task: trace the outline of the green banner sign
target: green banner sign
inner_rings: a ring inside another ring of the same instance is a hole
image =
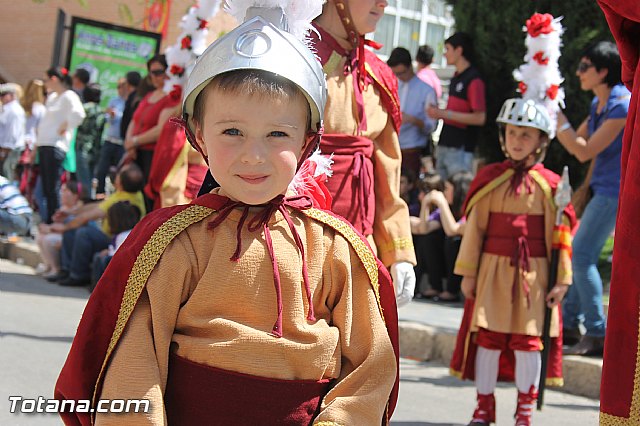
[[[117,80],[130,71],[138,71],[142,76],[146,75],[146,61],[159,52],[161,34],[154,33],[73,17],[72,22],[72,28],[67,59],[67,67],[72,74],[76,68],[85,68],[91,74],[91,81],[100,84],[102,90],[101,105],[105,107],[111,97],[117,96]]]

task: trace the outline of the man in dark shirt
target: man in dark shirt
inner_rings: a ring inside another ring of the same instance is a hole
[[[140,100],[137,96],[136,92],[141,80],[141,74],[135,71],[131,71],[126,74],[126,100],[120,125],[120,132],[122,140],[125,140],[126,131]]]
[[[443,126],[436,153],[436,169],[444,180],[460,171],[472,171],[472,163],[477,137],[478,126],[484,125],[486,118],[485,85],[478,71],[473,65],[474,56],[473,41],[467,33],[457,32],[445,41],[445,55],[448,65],[455,65],[456,71],[450,82],[448,103],[446,109],[440,109],[434,106],[428,109],[428,113],[432,118],[445,120]]]

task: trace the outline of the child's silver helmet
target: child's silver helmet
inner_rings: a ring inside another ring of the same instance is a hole
[[[543,132],[547,136],[541,145],[535,152],[537,163],[543,160],[550,140],[549,136],[552,131],[551,126],[551,120],[548,112],[545,106],[532,100],[527,100],[520,98],[512,98],[505,101],[496,119],[499,126],[500,140],[501,148],[505,156],[509,159],[509,155],[506,148],[505,131],[504,127],[508,124],[519,126],[536,128]]]
[[[305,96],[310,106],[312,128],[318,132],[322,127],[325,103],[327,98],[327,92],[325,76],[321,65],[315,56],[303,42],[288,32],[289,24],[282,7],[249,7],[246,11],[245,22],[209,46],[197,61],[189,77],[183,96],[183,118],[187,127],[187,134],[193,134],[195,127],[192,119],[195,101],[198,95],[212,79],[219,75],[230,71],[251,69],[267,71],[280,76],[296,84]]]

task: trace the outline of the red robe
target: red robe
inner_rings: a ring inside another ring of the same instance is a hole
[[[102,369],[108,362],[108,356],[117,342],[110,342],[116,329],[123,330],[127,323],[118,323],[122,300],[126,291],[132,291],[126,284],[134,267],[134,262],[142,262],[139,258],[141,251],[157,229],[174,216],[195,205],[220,210],[229,199],[213,194],[207,194],[195,200],[190,205],[183,205],[157,210],[146,216],[131,233],[106,270],[100,282],[107,285],[97,285],[88,302],[68,356],[55,386],[55,399],[90,400],[93,407],[101,391],[103,378]],[[397,310],[395,303],[395,294],[389,274],[378,259],[379,295],[389,336],[398,360],[398,349]],[[88,425],[92,423],[92,415],[88,413],[60,413],[66,425]],[[393,412],[397,399],[399,376],[389,398],[388,419]],[[206,211],[204,216],[192,220],[201,220],[207,217],[210,213]],[[362,238],[354,231],[351,237]]]
[[[475,333],[471,333],[471,326],[475,304],[472,299],[465,302],[463,316],[450,366],[450,370],[453,375],[462,379],[475,380],[475,360],[477,349],[477,345],[475,341]],[[463,209],[465,215],[478,200],[485,195],[482,190],[487,188],[501,176],[512,167],[512,163],[507,160],[503,162],[491,164],[481,169],[472,183],[468,192]],[[560,317],[560,336],[556,338],[551,338],[551,348],[549,354],[549,361],[547,373],[547,383],[551,386],[557,386],[562,385],[562,352],[561,315]],[[515,361],[513,351],[507,350],[501,353],[498,379],[504,381],[514,381]],[[554,193],[560,179],[558,175],[544,168],[542,164],[536,164],[530,169],[537,171],[549,184],[550,188]],[[577,222],[573,208],[570,204],[564,212],[570,223],[570,228],[574,229]]]
[[[640,259],[637,254],[640,243],[640,230],[637,219],[640,208],[640,190],[638,186],[640,179],[640,115],[638,111],[640,100],[640,3],[636,0],[598,0],[617,43],[622,62],[622,80],[632,94],[623,140],[621,163],[621,183],[614,246],[609,305],[601,386],[600,425],[640,425],[640,281]]]

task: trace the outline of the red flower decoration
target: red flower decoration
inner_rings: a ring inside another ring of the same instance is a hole
[[[180,66],[176,64],[173,64],[170,68],[170,73],[179,77],[182,77],[185,71],[185,68]]]
[[[549,14],[543,14],[535,13],[531,18],[526,21],[526,25],[527,31],[531,37],[536,37],[542,34],[550,34],[553,30],[552,26],[553,16]]]
[[[528,88],[528,87],[524,82],[520,81],[518,84],[518,89],[520,93],[525,94]]]
[[[547,65],[549,61],[549,58],[544,57],[544,52],[542,51],[537,51],[533,57],[533,60],[537,62],[538,64],[543,65]]]
[[[200,19],[199,29],[201,30],[206,28],[208,24],[208,21],[204,20],[205,19]]]
[[[62,67],[61,66],[60,71],[64,76],[68,75],[68,69],[64,67]]]
[[[552,100],[556,100],[554,99],[556,98],[558,93],[559,87],[558,85],[552,85],[547,89],[546,93],[547,97]]]
[[[192,37],[188,35],[189,36],[185,36],[181,41],[181,48],[191,50],[191,47]]]
[[[179,102],[181,100],[182,96],[182,87],[179,85],[175,84],[169,94],[170,98],[171,99],[175,102]]]

